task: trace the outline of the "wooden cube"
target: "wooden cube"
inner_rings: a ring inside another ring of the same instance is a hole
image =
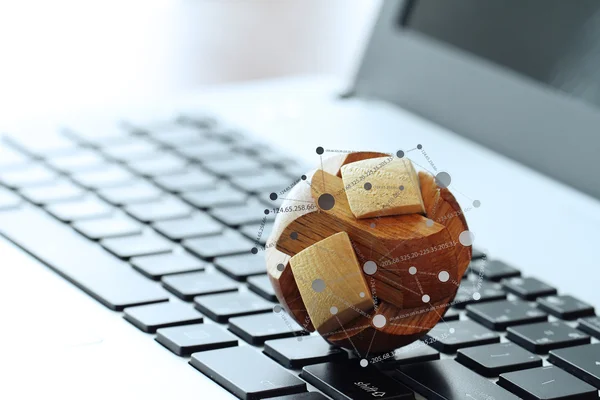
[[[364,316],[373,308],[373,299],[359,263],[354,252],[349,236],[346,232],[340,232],[324,239],[308,247],[291,258],[290,263],[297,285],[313,325],[320,334],[324,334],[341,329],[347,323],[361,316],[361,311]]]
[[[410,160],[404,158],[380,157],[355,162],[345,165],[340,169],[349,204],[352,212],[356,218],[361,219],[394,215],[413,214],[424,214],[425,210],[420,188],[419,179]]]

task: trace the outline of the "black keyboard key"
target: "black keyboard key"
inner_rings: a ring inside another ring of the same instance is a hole
[[[493,377],[503,373],[542,366],[542,359],[538,356],[520,347],[513,343],[498,343],[467,348],[458,350],[456,360],[469,368],[482,375],[488,377]]]
[[[321,394],[317,392],[304,392],[306,393],[302,393],[285,396],[280,396],[272,398],[269,399],[271,400],[327,400],[327,398]]]
[[[250,290],[259,295],[267,300],[271,301],[276,302],[277,300],[273,287],[267,275],[262,275],[258,276],[254,276],[247,279],[248,286]]]
[[[526,278],[516,277],[514,278],[504,279],[501,283],[506,290],[526,300],[534,300],[541,296],[546,296],[556,294],[557,289],[535,278],[528,277]]]
[[[81,149],[74,153],[51,157],[46,158],[46,163],[57,170],[67,174],[97,169],[101,169],[107,162],[98,152],[86,149]]]
[[[465,308],[468,304],[481,303],[491,301],[506,299],[507,295],[502,289],[501,284],[493,282],[483,281],[479,283],[464,279],[460,285],[454,300],[452,303],[453,307],[460,309]]]
[[[158,177],[154,179],[155,183],[166,190],[174,193],[187,192],[195,190],[205,190],[210,189],[216,186],[216,178],[213,176],[197,168],[188,168],[187,170],[179,173]]]
[[[98,195],[110,203],[118,206],[125,205],[149,202],[158,200],[163,194],[161,190],[155,186],[142,180],[138,180],[123,187],[107,188],[99,190]]]
[[[209,211],[215,218],[232,227],[253,223],[260,223],[265,217],[269,220],[273,220],[274,218],[272,214],[266,216],[264,212],[266,207],[261,203],[254,199],[252,199],[242,206],[222,207],[212,209]]]
[[[270,170],[262,170],[258,175],[235,177],[230,180],[234,185],[247,192],[257,194],[269,192],[278,192],[290,185],[290,178],[276,171]]]
[[[417,341],[407,346],[402,347],[395,350],[390,357],[386,358],[379,356],[375,356],[370,362],[375,364],[379,368],[383,370],[388,370],[395,369],[401,365],[412,364],[416,363],[436,360],[440,359],[440,353],[430,346],[425,344],[421,341]]]
[[[142,276],[92,242],[78,234],[69,227],[53,219],[41,210],[28,206],[24,206],[17,210],[0,212],[0,231],[8,238],[106,306],[115,310],[121,310],[125,307],[168,300],[167,291]]]
[[[205,315],[218,322],[227,322],[229,318],[240,316],[249,315],[267,312],[272,312],[274,305],[252,293],[235,292],[237,293],[226,293],[202,296],[194,298],[195,307]]]
[[[22,203],[22,199],[18,195],[4,188],[0,188],[0,210],[10,209],[18,207]]]
[[[204,167],[213,173],[220,176],[231,177],[250,175],[255,175],[260,172],[264,168],[257,160],[242,154],[236,154],[235,158],[224,160],[214,160],[203,163]]]
[[[138,160],[151,159],[156,156],[157,153],[161,152],[161,147],[153,143],[144,138],[130,136],[125,140],[120,140],[112,143],[108,143],[101,147],[101,151],[109,157],[116,160],[124,162],[132,162]]]
[[[149,136],[154,140],[165,146],[174,147],[197,144],[203,142],[205,139],[200,130],[191,127],[174,125],[168,127],[154,128],[149,132]]]
[[[250,253],[251,248],[253,248],[253,243],[235,231],[226,230],[223,234],[215,236],[210,236],[185,240],[181,243],[185,248],[203,258],[209,259],[217,257],[232,255],[243,253]]]
[[[100,242],[103,247],[118,257],[126,259],[133,257],[156,254],[163,253],[167,253],[173,250],[174,245],[170,242],[157,234],[153,232],[145,232],[141,235],[138,235],[125,237],[104,239]]]
[[[155,201],[144,203],[127,205],[124,209],[125,211],[138,220],[146,223],[164,220],[184,218],[190,216],[192,212],[192,208],[175,197],[167,196]]]
[[[429,331],[425,337],[429,341],[431,346],[440,351],[446,353],[453,353],[460,348],[483,345],[484,344],[496,343],[500,341],[499,335],[476,323],[469,320],[463,321],[453,321],[439,324]]]
[[[21,188],[32,187],[51,183],[58,178],[57,174],[45,166],[40,164],[27,164],[26,166],[16,169],[9,169],[4,171],[0,171],[0,182],[6,186],[12,188]]]
[[[340,400],[364,400],[376,398],[384,400],[387,399],[414,399],[414,393],[403,385],[373,368],[365,368],[360,366],[357,359],[353,362],[337,363],[325,363],[307,366],[303,367],[300,376],[305,380],[332,398]]]
[[[595,314],[594,307],[569,295],[560,295],[558,296],[550,296],[537,299],[538,305],[539,308],[559,318],[567,320],[571,320],[582,317],[591,316]]]
[[[546,354],[549,350],[566,347],[590,343],[590,336],[573,328],[560,321],[546,322],[510,327],[507,328],[507,339],[512,341],[533,352],[540,354]]]
[[[588,333],[596,338],[600,338],[600,317],[593,316],[595,317],[588,317],[579,319],[577,328],[582,331]]]
[[[134,235],[138,235],[142,233],[142,225],[128,217],[124,215],[115,214],[110,217],[73,222],[73,227],[82,234],[92,240],[98,240],[108,238]]]
[[[115,211],[112,207],[95,196],[89,196],[79,200],[50,204],[45,206],[46,210],[55,217],[64,222],[69,222],[108,217]]]
[[[107,165],[107,166],[99,170],[86,171],[73,174],[71,177],[75,182],[84,187],[95,190],[114,187],[129,185],[137,179],[133,174],[122,167],[118,165]]]
[[[306,384],[276,363],[249,346],[241,346],[196,353],[191,356],[190,364],[241,399],[248,400],[254,400],[306,391]]]
[[[162,152],[164,153],[158,153],[154,156],[147,159],[128,162],[128,168],[135,172],[137,174],[149,177],[166,176],[186,171],[187,166],[187,162],[183,159],[175,155]]]
[[[443,316],[443,320],[447,322],[450,321],[455,321],[459,320],[460,316],[460,312],[458,310],[450,308],[448,308],[446,312]]]
[[[277,310],[280,312],[276,312],[238,317],[229,319],[229,330],[237,335],[247,342],[254,345],[261,345],[267,340],[294,337],[301,335],[306,335],[309,333],[300,326],[287,314],[282,310]]]
[[[477,248],[472,248],[472,260],[476,260],[480,259],[487,258],[487,257],[486,253],[482,250]]]
[[[85,196],[85,191],[71,182],[63,179],[60,179],[44,185],[25,188],[20,190],[20,194],[31,202],[37,205],[41,205],[80,199]]]
[[[196,207],[203,209],[207,209],[215,207],[234,206],[240,206],[245,204],[248,198],[247,194],[227,184],[221,183],[218,185],[209,189],[198,191],[186,192],[181,195],[183,199],[184,199]]]
[[[596,400],[598,397],[597,389],[554,366],[548,366],[501,374],[498,385],[512,392],[525,400],[536,400],[540,399],[549,400],[561,400],[565,399],[572,400]]]
[[[187,304],[171,302],[159,303],[126,308],[124,311],[124,318],[142,331],[150,333],[154,333],[159,328],[191,324],[202,323],[203,319],[202,315],[192,307]]]
[[[520,271],[513,267],[499,260],[492,260],[482,259],[470,264],[470,268],[472,272],[483,277],[485,279],[493,281],[499,281],[505,278],[520,276]]]
[[[237,346],[239,340],[233,335],[221,327],[214,324],[194,324],[188,325],[158,329],[156,338],[155,340],[179,356],[187,356],[196,352],[204,351]]]
[[[151,279],[157,280],[166,275],[190,272],[204,271],[206,263],[202,261],[186,252],[182,251],[146,256],[134,257],[129,260],[133,267],[140,272]]]
[[[392,372],[392,376],[400,381],[416,392],[429,399],[443,400],[447,399],[490,400],[518,400],[518,398],[489,380],[477,374],[453,360],[448,359],[401,366]]]
[[[168,276],[162,278],[163,286],[172,293],[184,300],[191,301],[195,296],[237,291],[239,284],[229,278],[219,273],[193,272]]]
[[[233,158],[234,154],[229,146],[223,143],[211,141],[209,142],[196,144],[194,145],[179,146],[174,150],[191,160],[201,162],[209,160],[217,160],[225,158]]]
[[[505,300],[486,303],[469,305],[467,307],[467,316],[480,323],[494,330],[504,330],[509,326],[541,322],[547,320],[547,314],[535,307],[535,303],[531,303],[520,300]]]
[[[332,346],[319,336],[299,336],[281,339],[269,340],[264,343],[264,348],[263,352],[287,368],[300,368],[306,365],[328,362],[343,361],[348,359],[348,353],[342,349]]]
[[[9,147],[4,143],[0,141],[0,169],[5,170],[20,168],[26,165],[31,162],[30,158],[22,153],[14,149]]]
[[[250,276],[265,274],[266,272],[266,262],[263,254],[253,254],[246,254],[224,257],[215,258],[213,262],[218,269],[229,276],[239,281],[245,281]]]
[[[225,229],[222,225],[207,215],[199,212],[197,212],[186,218],[155,222],[153,225],[154,229],[172,240],[178,241],[189,238],[219,234]]]
[[[572,374],[597,388],[600,388],[600,343],[596,343],[562,349],[559,349],[550,351],[548,361]]]

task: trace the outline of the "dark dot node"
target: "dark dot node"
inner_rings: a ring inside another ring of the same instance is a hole
[[[298,238],[298,234],[297,232],[293,232],[290,234],[290,238],[293,240],[297,240]]]
[[[420,144],[418,144],[417,147],[417,149],[422,149],[423,146]]]
[[[325,210],[329,210],[333,208],[335,204],[335,199],[332,194],[327,193],[323,193],[325,194],[320,195],[318,200],[318,204],[321,209]]]
[[[367,190],[371,190],[372,186],[372,184],[368,182],[364,184],[364,189]]]
[[[264,212],[265,215],[267,215],[271,212],[267,209],[265,209]]]
[[[301,178],[302,180],[306,180],[307,178],[307,176],[306,175],[302,175]]]
[[[324,148],[319,146],[319,147],[316,148],[316,152],[318,155],[322,155],[324,152]]]
[[[270,195],[270,199],[274,201],[275,200],[277,200],[278,196],[276,193],[271,193]]]
[[[281,270],[282,272],[285,268],[284,264],[281,263],[277,265],[277,270],[281,272]]]
[[[404,151],[400,150],[398,150],[396,154],[398,158],[403,158],[405,154]]]
[[[258,248],[254,247],[251,249],[251,253],[253,254],[257,254],[258,252]]]
[[[399,188],[400,191],[403,191],[404,190],[404,186],[402,184]]]

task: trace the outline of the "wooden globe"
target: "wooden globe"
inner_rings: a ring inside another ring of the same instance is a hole
[[[464,216],[456,200],[444,183],[425,172],[416,173],[410,161],[375,152],[358,152],[331,157],[324,160],[320,168],[308,174],[287,193],[276,217],[274,227],[266,246],[267,271],[281,306],[307,331],[317,330],[329,343],[365,354],[389,351],[405,345],[423,336],[440,321],[455,296],[462,277],[471,259],[472,251],[467,239],[470,235]]]

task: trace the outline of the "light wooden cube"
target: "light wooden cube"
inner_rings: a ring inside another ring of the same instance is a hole
[[[359,310],[368,313],[373,307],[373,300],[359,263],[354,252],[349,236],[346,232],[340,232],[324,239],[308,247],[291,258],[290,263],[297,285],[313,325],[319,333],[324,334],[341,329],[347,323],[361,316]]]
[[[341,173],[351,211],[357,219],[407,214],[425,214],[425,209],[420,188],[419,179],[410,160],[403,158],[402,159],[385,157],[380,157],[355,162],[345,165],[341,169]]]

